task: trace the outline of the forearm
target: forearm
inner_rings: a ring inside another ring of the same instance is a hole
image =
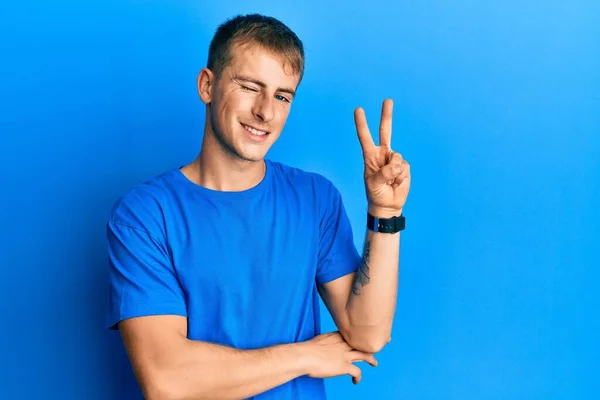
[[[282,345],[253,350],[239,350],[219,345],[203,342],[187,340],[169,366],[163,366],[158,373],[158,380],[163,383],[150,399],[238,399],[251,397],[292,380],[307,373],[305,360],[299,344]]]
[[[361,262],[355,277],[346,307],[346,311],[348,315],[348,336],[352,345],[367,350],[380,349],[387,342],[390,335],[395,311],[398,286],[400,248],[400,232],[392,234],[386,233],[378,233],[367,230]]]

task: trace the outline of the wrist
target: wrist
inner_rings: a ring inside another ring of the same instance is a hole
[[[394,209],[377,207],[369,205],[368,208],[368,213],[375,217],[380,218],[388,218],[397,217],[401,215],[402,213],[402,209]]]
[[[296,371],[300,376],[309,375],[313,370],[314,358],[310,349],[310,342],[299,342],[286,345],[289,349],[290,353],[295,361]]]

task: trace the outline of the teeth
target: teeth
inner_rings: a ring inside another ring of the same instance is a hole
[[[244,128],[254,134],[257,135],[261,136],[266,134],[266,132],[264,131],[260,131],[248,126],[244,125]]]

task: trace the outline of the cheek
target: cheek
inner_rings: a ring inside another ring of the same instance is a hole
[[[234,119],[240,117],[244,117],[251,113],[253,108],[253,99],[249,96],[233,96],[228,100],[227,105],[226,111],[229,119]]]
[[[277,114],[277,118],[280,124],[284,125],[287,120],[288,117],[290,112],[290,108],[291,104],[285,104],[287,105],[282,105],[279,109]]]
[[[223,131],[223,127],[224,123],[226,120],[226,105],[222,103],[218,103],[215,108],[214,104],[211,110],[212,120],[214,125],[216,125],[217,129],[221,132]]]
[[[236,108],[234,103],[233,105],[229,98],[221,103],[220,102],[218,109],[215,110],[215,118],[218,123],[222,128],[226,126],[231,125],[236,115]]]
[[[215,111],[218,115],[215,116],[222,121],[226,121],[236,114],[239,110],[241,106],[243,100],[243,96],[241,96],[237,93],[233,91],[229,91],[227,92],[221,92],[219,97],[217,101],[218,103],[217,108]]]

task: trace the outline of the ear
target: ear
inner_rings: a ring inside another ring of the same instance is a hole
[[[207,104],[211,103],[212,99],[212,92],[215,81],[214,73],[207,68],[203,68],[200,72],[197,79],[197,88],[199,96],[203,103]]]

